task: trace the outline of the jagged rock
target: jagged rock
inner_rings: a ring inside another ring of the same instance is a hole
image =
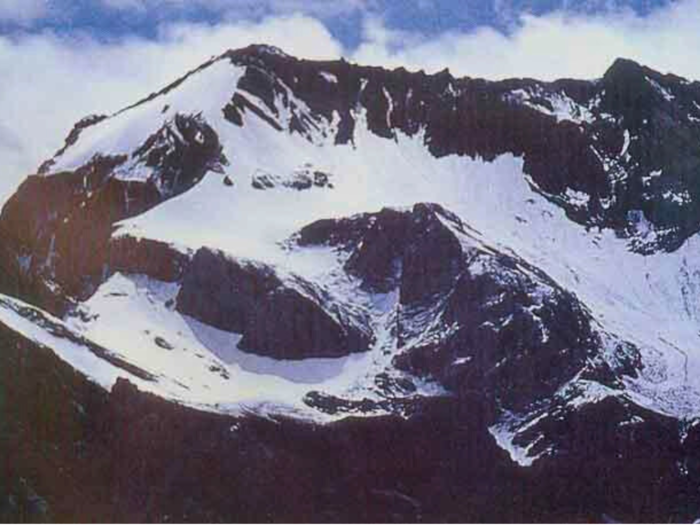
[[[251,179],[251,186],[255,189],[261,190],[275,188],[275,177],[270,174],[262,172],[256,172]]]
[[[551,398],[555,391],[581,371],[602,345],[592,328],[589,316],[573,296],[549,282],[539,282],[517,269],[515,262],[504,256],[496,257],[481,253],[461,270],[459,277],[453,284],[439,314],[440,323],[424,334],[414,320],[423,310],[405,309],[399,322],[403,340],[409,343],[394,361],[399,368],[434,377],[449,389],[456,392],[478,391],[502,407],[511,410],[523,410],[541,400]],[[427,342],[410,343],[419,334],[418,340]]]
[[[464,256],[459,240],[440,219],[441,207],[419,204],[413,208],[410,225],[410,238],[403,255],[400,294],[401,303],[408,305],[431,298],[450,289],[462,268]]]
[[[133,273],[144,274],[161,281],[170,282],[180,281],[192,257],[179,251],[165,243],[149,239],[139,239],[128,236],[121,236],[111,239],[109,247],[109,268],[111,272]]]
[[[276,187],[280,187],[292,189],[300,191],[308,190],[314,187],[321,188],[333,188],[331,181],[332,175],[318,170],[314,170],[312,166],[308,165],[295,170],[286,176],[268,173],[261,170],[256,171],[251,178],[251,186],[256,189],[261,190],[271,189]]]
[[[350,227],[361,229],[362,233],[358,238],[351,255],[345,266],[349,272],[358,276],[362,279],[365,285],[380,291],[388,291],[395,287],[400,276],[401,259],[407,243],[409,235],[408,231],[410,219],[403,213],[388,209],[384,209],[376,215],[361,219],[361,223]]]
[[[305,227],[299,232],[298,241],[301,246],[317,244],[339,245],[352,252],[345,266],[346,270],[362,279],[365,286],[377,291],[386,292],[400,285],[401,293],[401,302],[405,304],[415,302],[444,290],[456,277],[463,259],[462,249],[458,240],[441,221],[439,217],[444,211],[439,205],[417,204],[409,213],[386,208],[375,214],[368,214],[349,219],[331,220],[321,220]]]
[[[296,237],[299,246],[330,245],[349,252],[345,268],[372,290],[382,292],[398,289],[400,302],[395,328],[400,351],[394,362],[399,368],[411,373],[436,379],[448,389],[461,394],[477,391],[496,406],[515,411],[523,410],[551,397],[558,389],[583,371],[604,345],[591,326],[591,317],[575,296],[560,287],[546,275],[521,260],[462,243],[470,239],[466,226],[453,214],[437,205],[417,204],[409,211],[384,210],[351,218],[317,221],[302,229]],[[583,377],[617,388],[622,374],[634,378],[641,366],[637,349],[629,345],[617,347],[617,368],[613,371],[601,361]]]
[[[153,171],[149,178],[157,187],[161,193],[167,196],[176,195],[185,191],[197,182],[209,171],[220,171],[228,162],[222,152],[222,146],[215,130],[199,116],[188,116],[177,114],[172,121],[168,122],[159,130],[148,138],[131,156],[137,161]]]
[[[285,282],[268,266],[247,261],[237,261],[222,254],[202,247],[195,255],[184,277],[177,301],[177,310],[218,328],[243,334],[240,347],[252,352],[282,359],[298,359],[312,357],[336,357],[368,349],[369,335],[361,327],[346,321],[347,316],[338,319],[327,311],[319,298],[309,293],[312,287],[297,280]]]
[[[172,344],[171,344],[165,339],[159,336],[157,337],[156,337],[154,341],[156,345],[163,349],[168,350],[173,350],[174,348]]]

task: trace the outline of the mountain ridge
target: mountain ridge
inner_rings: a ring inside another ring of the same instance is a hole
[[[620,59],[596,81],[515,79],[496,82],[355,65],[297,60],[265,46],[225,52],[161,90],[112,115],[83,118],[69,135],[64,148],[24,182],[0,213],[0,323],[30,345],[42,345],[105,390],[132,390],[163,399],[162,413],[173,403],[208,412],[228,418],[286,418],[301,425],[383,427],[413,428],[417,419],[443,417],[442,403],[459,412],[445,424],[459,426],[465,416],[457,405],[478,406],[478,421],[467,424],[509,457],[509,472],[560,473],[575,464],[611,475],[601,492],[622,481],[609,467],[670,489],[691,486],[698,473],[685,467],[696,458],[684,444],[700,413],[700,357],[693,351],[698,339],[700,274],[694,263],[700,250],[700,187],[693,179],[700,162],[700,85]],[[668,443],[668,451],[653,450],[662,472],[642,475],[645,465],[623,465],[623,460],[657,446],[637,439],[644,432]],[[413,518],[429,497],[421,493],[418,505],[391,492],[389,507],[409,506]],[[622,514],[637,517],[657,499]],[[590,463],[601,450],[611,465]],[[625,502],[604,500],[611,507],[613,517]]]

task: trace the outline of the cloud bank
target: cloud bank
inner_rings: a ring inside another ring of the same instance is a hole
[[[429,37],[419,33],[392,29],[371,11],[362,11],[368,4],[363,0],[343,0],[334,8],[364,12],[363,38],[357,49],[345,49],[319,17],[297,14],[271,15],[254,22],[225,17],[217,24],[170,24],[159,27],[155,38],[125,37],[106,43],[78,33],[67,36],[47,32],[0,37],[0,141],[0,156],[3,168],[0,178],[0,202],[60,145],[73,123],[87,114],[112,112],[163,86],[210,57],[230,48],[242,47],[252,43],[267,43],[281,47],[288,53],[306,58],[329,59],[343,56],[355,62],[393,67],[401,65],[433,72],[449,66],[453,74],[496,79],[515,76],[551,79],[562,77],[599,78],[615,58],[623,55],[663,71],[669,71],[694,79],[700,79],[700,62],[693,56],[700,45],[700,0],[684,0],[643,17],[628,11],[590,17],[557,12],[542,16],[522,16],[519,25],[507,35],[486,26],[470,32],[452,31]],[[103,0],[117,9],[157,2],[177,5],[185,0]],[[4,10],[32,4],[32,0],[0,0],[0,18]],[[274,1],[280,10],[293,10],[299,0]],[[211,0],[223,4],[254,4],[253,0]],[[320,9],[331,9],[328,2],[316,2]]]
[[[368,18],[365,22],[363,43],[353,54],[358,62],[425,69],[433,72],[448,66],[454,74],[499,79],[510,77],[533,77],[547,80],[565,77],[590,78],[600,77],[616,57],[624,57],[636,60],[656,69],[700,80],[700,63],[694,54],[700,43],[700,0],[683,0],[642,17],[630,10],[608,12],[603,15],[578,15],[560,11],[541,16],[522,15],[516,30],[507,36],[486,26],[469,33],[449,32],[433,38],[386,28],[380,19]]]

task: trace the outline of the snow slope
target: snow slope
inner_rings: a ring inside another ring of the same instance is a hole
[[[336,145],[310,141],[300,135],[277,131],[251,114],[242,128],[233,127],[216,114],[209,116],[222,137],[226,156],[234,160],[226,173],[235,183],[235,188],[224,188],[219,174],[210,174],[196,188],[138,217],[122,223],[117,235],[156,239],[189,249],[210,245],[234,254],[289,268],[314,281],[317,263],[306,264],[292,252],[282,249],[285,240],[304,225],[321,218],[346,216],[361,212],[377,211],[383,207],[406,207],[418,202],[436,202],[457,213],[465,222],[483,234],[484,242],[514,253],[551,275],[558,283],[573,291],[591,310],[604,329],[636,344],[645,352],[645,379],[631,386],[652,408],[676,415],[696,414],[700,382],[693,380],[700,365],[700,354],[692,350],[698,341],[698,307],[692,299],[700,286],[700,275],[689,262],[697,256],[698,240],[694,237],[675,253],[644,256],[630,251],[626,240],[617,238],[611,230],[589,231],[567,219],[563,211],[540,195],[522,171],[522,161],[506,154],[491,162],[465,157],[449,156],[436,159],[427,150],[420,134],[410,138],[398,132],[394,141],[369,132],[363,120],[362,110],[358,110],[354,145]],[[333,189],[315,188],[303,192],[280,188],[263,191],[250,187],[250,177],[258,171],[286,175],[307,164],[333,175]]]
[[[518,256],[551,276],[558,284],[574,293],[589,309],[606,341],[621,339],[637,345],[642,353],[644,367],[638,380],[629,378],[625,395],[641,406],[681,418],[700,415],[700,334],[698,298],[700,274],[694,263],[700,254],[700,239],[695,235],[674,253],[636,254],[610,230],[590,230],[569,220],[561,208],[546,197],[523,171],[523,160],[507,153],[490,161],[453,155],[436,158],[429,151],[422,131],[410,137],[396,130],[393,138],[383,138],[369,131],[365,110],[358,104],[353,113],[355,132],[349,144],[335,144],[340,118],[336,113],[329,119],[314,114],[289,86],[275,100],[276,111],[270,111],[260,99],[237,86],[246,69],[222,59],[184,81],[180,87],[83,130],[77,143],[56,159],[50,174],[74,170],[98,155],[129,155],[174,115],[200,115],[218,134],[229,163],[222,173],[209,172],[194,188],[140,215],[121,222],[113,236],[163,241],[186,253],[206,245],[234,256],[258,261],[324,286],[333,296],[371,315],[378,340],[369,352],[344,358],[287,362],[248,354],[236,348],[241,335],[223,332],[175,312],[172,305],[179,287],[137,275],[115,274],[67,320],[71,329],[105,347],[124,360],[158,376],[157,384],[146,382],[144,388],[188,404],[229,412],[251,409],[329,419],[303,403],[309,392],[317,391],[354,400],[381,399],[371,379],[383,370],[400,376],[390,363],[396,344],[389,331],[397,298],[390,295],[372,295],[341,270],[343,259],[336,251],[324,248],[298,249],[293,242],[295,232],[315,220],[378,211],[384,207],[405,208],[420,202],[435,202],[455,213],[475,231],[475,243]],[[235,92],[260,109],[267,119],[246,111],[242,127],[228,122],[222,111]],[[562,96],[553,113],[557,120],[588,121],[588,112]],[[303,173],[323,172],[331,184],[297,190],[285,184]],[[71,357],[71,363],[108,386],[118,372]],[[132,162],[120,167],[117,176],[127,180],[144,180],[150,174]],[[595,402],[615,392],[593,386],[581,395],[578,402]],[[307,135],[291,131],[292,119],[302,113],[314,124]],[[415,395],[441,394],[436,385],[420,383]],[[510,431],[505,425],[491,430],[505,444]],[[261,190],[252,182],[262,176],[275,183]],[[386,119],[391,124],[392,103],[389,98]],[[265,119],[279,123],[281,130],[274,129]],[[628,133],[621,155],[627,153]],[[527,102],[531,94],[518,93]],[[22,332],[30,328],[16,322]],[[19,321],[5,312],[10,322]],[[582,199],[572,192],[570,200]]]
[[[382,399],[373,381],[377,373],[389,366],[392,354],[384,351],[393,342],[386,336],[381,335],[389,324],[395,297],[365,298],[368,302],[363,306],[373,312],[379,337],[371,351],[338,358],[317,358],[293,361],[279,360],[243,352],[237,348],[241,335],[216,329],[175,311],[172,305],[180,285],[155,281],[145,276],[131,275],[126,276],[118,273],[111,277],[90,300],[80,306],[80,316],[69,318],[70,328],[101,345],[113,349],[117,356],[159,376],[159,388],[150,390],[169,398],[206,409],[235,414],[250,410],[260,413],[283,413],[322,421],[337,418],[314,410],[304,403],[304,398],[309,392],[318,391],[360,401],[367,399]],[[443,392],[437,384],[419,383],[419,389],[411,395],[435,395]],[[378,408],[370,413],[387,413]]]

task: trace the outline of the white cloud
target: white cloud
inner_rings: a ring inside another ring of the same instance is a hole
[[[410,68],[434,71],[449,67],[454,74],[497,79],[516,76],[549,79],[564,77],[592,78],[601,76],[614,59],[621,56],[631,58],[663,71],[671,71],[688,77],[700,79],[700,62],[696,59],[694,51],[700,44],[700,0],[683,0],[658,10],[643,18],[630,11],[621,11],[595,16],[574,15],[558,12],[542,16],[522,16],[520,24],[508,36],[486,27],[468,33],[448,32],[436,37],[426,37],[416,33],[388,31],[380,19],[369,18],[365,23],[363,44],[356,51],[353,58],[359,62],[392,66],[403,65]]]
[[[3,170],[0,179],[0,203],[25,175],[32,172],[58,148],[74,123],[87,114],[113,112],[164,86],[209,58],[231,48],[243,47],[253,43],[266,43],[279,46],[296,55],[322,59],[339,58],[342,49],[323,24],[309,17],[294,15],[266,19],[258,23],[243,22],[215,25],[181,24],[164,27],[156,40],[132,38],[113,43],[100,43],[89,37],[75,37],[68,39],[49,33],[26,35],[16,38],[0,37],[0,157],[3,161]]]
[[[0,0],[0,20],[5,21],[11,21],[21,23],[26,23],[41,17],[45,15],[48,9],[47,0]]]

